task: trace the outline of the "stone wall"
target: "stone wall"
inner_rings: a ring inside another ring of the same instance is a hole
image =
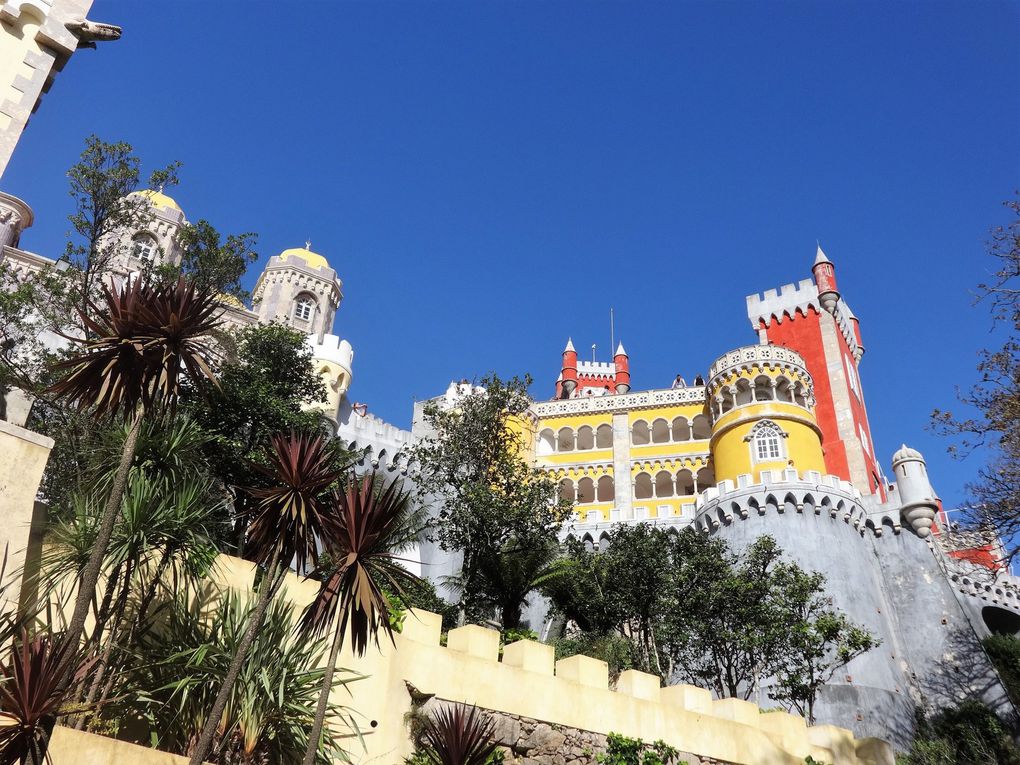
[[[547,723],[532,718],[484,709],[484,714],[494,722],[494,740],[503,746],[505,765],[597,765],[597,755],[605,752],[607,748],[607,736],[602,733]],[[729,762],[681,751],[675,764],[684,763],[688,765],[733,765]],[[444,702],[434,699],[420,708],[424,713]]]

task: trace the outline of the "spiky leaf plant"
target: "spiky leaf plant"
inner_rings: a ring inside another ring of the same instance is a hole
[[[292,433],[272,437],[267,468],[259,468],[269,480],[269,486],[248,489],[256,503],[254,519],[249,529],[248,553],[266,569],[258,601],[250,618],[247,631],[239,643],[207,721],[191,757],[191,765],[200,765],[212,744],[216,730],[216,722],[223,713],[250,646],[260,626],[271,597],[279,587],[286,565],[293,560],[300,571],[318,560],[317,539],[324,534],[324,514],[344,470],[337,463],[336,454],[321,434]]]
[[[499,746],[492,740],[494,727],[492,721],[484,717],[478,708],[473,706],[450,705],[441,707],[425,720],[421,733],[421,749],[427,762],[437,765],[486,765]]]
[[[196,743],[231,660],[247,628],[251,601],[231,592],[212,609],[208,601],[200,597],[189,603],[183,597],[166,604],[162,625],[141,640],[139,661],[118,695],[136,699],[160,748],[188,754]],[[293,607],[280,597],[273,599],[223,713],[217,719],[214,744],[206,761],[233,765],[296,764],[304,752],[323,672],[321,644],[295,638],[293,631]],[[317,753],[317,764],[349,761],[338,742],[331,739],[323,741]],[[330,710],[335,719],[343,719],[353,732],[357,730],[346,709],[335,705]],[[334,690],[356,680],[360,676],[344,671],[333,684]]]
[[[408,542],[409,496],[396,481],[380,489],[375,474],[367,474],[359,481],[352,481],[345,491],[337,495],[337,502],[328,516],[323,541],[330,555],[331,567],[315,572],[321,580],[319,592],[306,609],[300,624],[300,632],[307,637],[319,636],[335,623],[330,655],[320,695],[319,706],[303,765],[313,765],[314,746],[323,731],[329,682],[340,648],[349,633],[355,654],[364,655],[370,641],[379,642],[380,632],[393,641],[388,599],[378,583],[385,580],[400,597],[405,585],[417,579],[401,565],[396,553]]]
[[[119,289],[103,287],[103,305],[98,307],[85,298],[89,312],[79,311],[87,337],[75,340],[83,345],[81,352],[56,365],[68,373],[48,390],[54,396],[93,410],[97,418],[122,413],[131,424],[124,448],[97,531],[94,547],[79,582],[75,607],[68,626],[67,639],[76,645],[81,637],[119,511],[144,414],[159,408],[174,409],[182,376],[214,379],[206,358],[212,353],[206,339],[217,326],[221,312],[215,295],[181,278],[174,283],[153,283],[140,279],[126,281]]]
[[[7,661],[0,665],[0,765],[10,765],[21,762],[37,765],[49,760],[46,750],[48,737],[65,703],[69,686],[83,680],[95,662],[84,659],[76,644],[65,639],[43,634],[31,636],[23,629],[15,640]]]

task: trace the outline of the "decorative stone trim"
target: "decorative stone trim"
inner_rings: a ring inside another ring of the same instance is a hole
[[[693,386],[687,388],[651,390],[633,393],[538,402],[532,405],[531,410],[537,417],[544,418],[586,413],[605,412],[621,412],[685,404],[704,404],[706,399],[706,386]]]

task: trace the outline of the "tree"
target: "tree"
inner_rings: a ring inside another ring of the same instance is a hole
[[[173,412],[182,377],[212,376],[206,358],[211,352],[203,339],[217,326],[217,307],[211,295],[201,291],[182,278],[175,284],[150,285],[138,279],[116,291],[103,286],[104,308],[90,304],[93,315],[79,313],[91,339],[83,341],[84,351],[57,365],[68,374],[48,390],[73,405],[92,409],[96,418],[121,414],[132,422],[99,524],[90,557],[79,581],[75,607],[68,626],[67,639],[75,646],[80,640],[120,508],[143,418],[161,411]]]
[[[253,249],[258,235],[249,232],[237,235],[229,235],[223,240],[220,234],[207,220],[201,219],[197,223],[184,225],[178,233],[178,240],[181,250],[181,261],[177,264],[165,263],[156,269],[160,277],[173,279],[182,274],[187,276],[198,285],[218,295],[229,295],[245,302],[251,295],[241,286],[240,281],[249,265],[259,257]]]
[[[482,617],[484,608],[478,599],[479,559],[498,553],[510,540],[527,549],[554,539],[559,525],[570,510],[571,504],[559,499],[555,482],[527,461],[523,431],[526,426],[524,416],[531,403],[527,390],[531,378],[503,380],[491,373],[480,382],[484,391],[466,393],[450,407],[434,400],[424,407],[424,421],[433,434],[419,441],[413,455],[422,468],[417,483],[421,496],[435,498],[437,513],[435,538],[443,549],[462,553],[460,605],[471,618]]]
[[[407,535],[409,517],[414,517],[409,505],[410,498],[395,481],[384,487],[377,485],[377,477],[369,473],[336,495],[336,503],[327,514],[327,533],[321,538],[329,551],[331,567],[315,573],[321,581],[319,592],[306,609],[300,624],[300,633],[304,639],[318,637],[335,624],[317,708],[303,765],[314,765],[315,754],[323,729],[332,677],[340,647],[349,635],[355,655],[363,656],[371,640],[378,646],[381,633],[393,641],[388,597],[379,582],[386,582],[399,598],[403,597],[404,585],[416,583],[417,578],[400,565],[397,555],[415,540],[416,535]]]
[[[248,548],[256,562],[262,566],[264,573],[257,601],[224,675],[222,683],[190,758],[191,765],[200,765],[211,748],[219,721],[230,698],[233,687],[243,668],[247,654],[261,626],[268,606],[283,580],[287,565],[292,561],[299,571],[307,570],[309,561],[315,566],[318,561],[318,540],[326,539],[325,513],[343,474],[343,466],[336,464],[336,456],[323,436],[304,433],[272,436],[266,465],[260,468],[269,480],[270,486],[247,489],[255,501],[255,517],[248,530]]]
[[[70,194],[76,210],[68,217],[74,236],[67,244],[64,255],[73,265],[79,311],[87,317],[100,296],[103,279],[117,253],[118,237],[114,236],[118,231],[142,228],[152,220],[151,204],[143,195],[132,194],[139,189],[141,163],[130,144],[123,142],[108,143],[92,135],[86,138],[85,147],[78,162],[68,170]],[[180,162],[175,162],[150,174],[148,188],[158,188],[176,184]]]
[[[868,631],[850,622],[845,615],[831,608],[828,599],[820,597],[815,590],[794,596],[794,609],[801,612],[789,635],[792,650],[776,678],[776,686],[768,691],[770,698],[787,704],[807,719],[809,724],[815,724],[814,707],[819,690],[842,668],[855,658],[877,646],[879,641]]]
[[[479,588],[474,598],[479,607],[492,609],[499,614],[502,630],[520,629],[523,610],[529,605],[529,596],[549,581],[561,575],[565,569],[554,564],[559,555],[559,546],[551,539],[526,548],[511,539],[498,551],[488,551],[476,558],[475,586]],[[460,592],[465,585],[460,576],[452,576],[446,584]]]
[[[236,523],[235,534],[240,550],[253,502],[250,494],[239,487],[260,486],[266,479],[260,468],[266,465],[263,444],[273,434],[293,431],[308,432],[323,428],[320,412],[303,409],[305,405],[326,401],[325,386],[313,365],[312,354],[304,335],[280,324],[247,326],[231,339],[223,358],[216,368],[218,386],[212,390],[188,389],[183,406],[210,437],[204,448],[212,472],[232,493]],[[339,448],[339,441],[332,441],[331,448]]]
[[[934,410],[932,417],[933,428],[938,432],[959,439],[948,451],[962,458],[979,448],[987,449],[990,455],[987,463],[978,470],[976,479],[968,487],[971,497],[965,507],[965,522],[980,528],[992,528],[1007,546],[1007,564],[1020,550],[1017,541],[1020,530],[1020,437],[1020,197],[1003,203],[1012,215],[1010,222],[992,229],[987,251],[996,264],[992,281],[978,285],[978,300],[985,300],[990,307],[994,323],[1005,327],[1005,339],[997,350],[981,350],[978,370],[981,380],[967,391],[958,394],[961,402],[973,415],[956,416],[952,411]]]

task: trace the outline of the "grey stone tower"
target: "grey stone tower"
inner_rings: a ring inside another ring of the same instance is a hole
[[[288,249],[272,257],[257,281],[253,294],[254,310],[261,322],[279,321],[308,334],[323,335],[331,332],[335,314],[342,300],[342,282],[325,258],[310,250],[310,242],[305,247]]]

